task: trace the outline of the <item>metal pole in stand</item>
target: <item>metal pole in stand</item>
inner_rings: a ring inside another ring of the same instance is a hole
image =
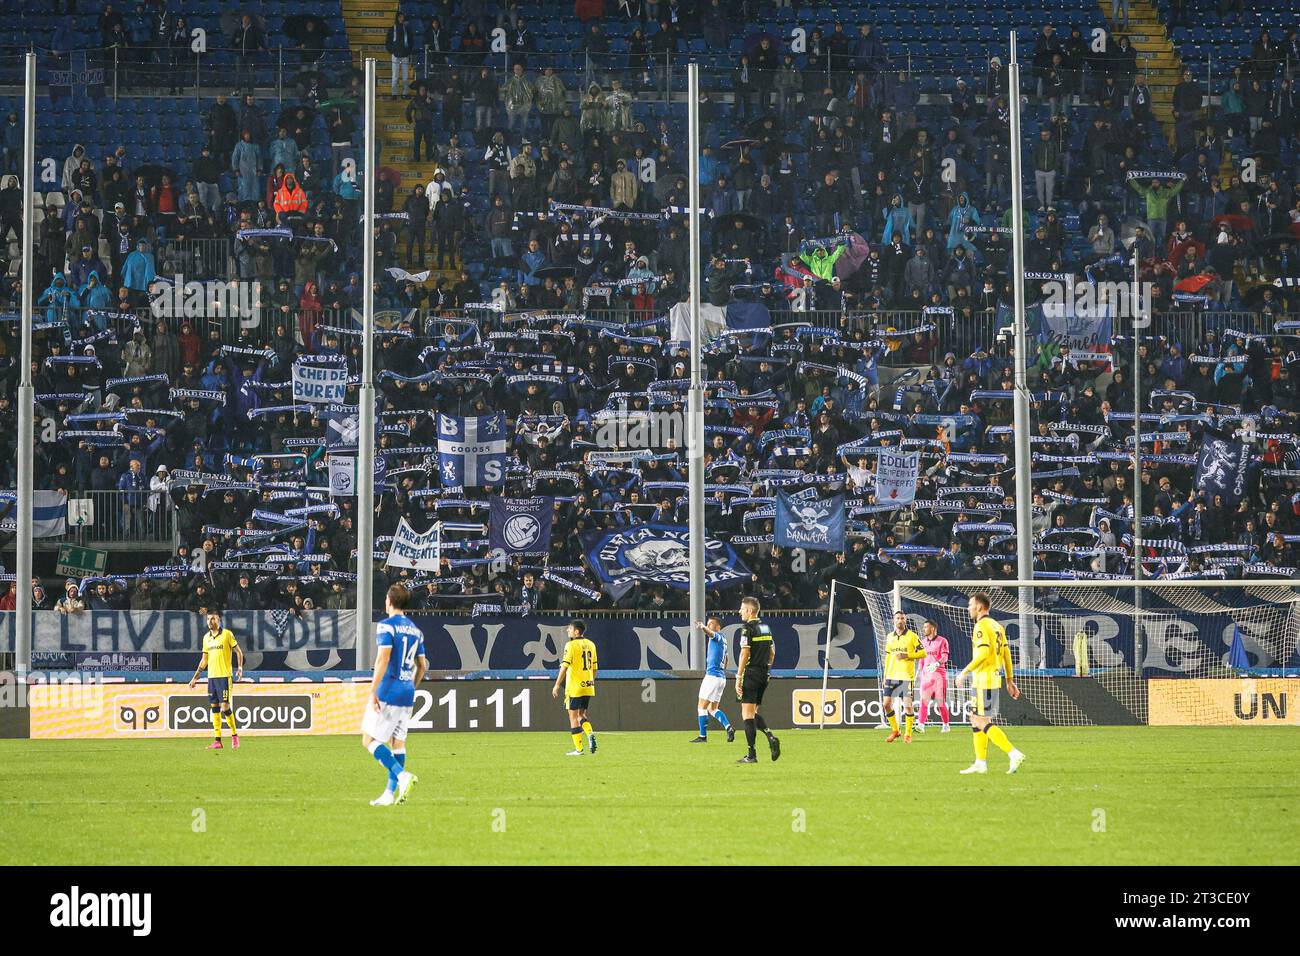
[[[702,348],[701,294],[699,161],[700,153],[699,102],[699,65],[691,62],[688,66],[688,155],[689,197],[688,225],[690,258],[689,271],[689,301],[691,332],[690,385],[688,393],[688,439],[687,452],[689,475],[690,646],[688,650],[688,662],[691,669],[701,669],[704,663],[704,638],[694,624],[705,619],[706,578],[705,572],[704,451],[704,386]]]
[[[1141,483],[1142,429],[1140,349],[1141,331],[1145,324],[1141,319],[1140,255],[1136,236],[1133,242],[1133,285],[1132,324],[1134,336],[1133,353],[1133,392],[1135,423],[1134,468],[1134,529],[1133,533],[1134,555],[1133,577],[1135,584],[1140,583],[1143,573],[1141,548],[1142,536],[1142,487]],[[1142,672],[1143,650],[1142,622],[1141,613],[1135,616],[1134,645],[1135,669],[1139,676]],[[1142,590],[1138,585],[1134,590],[1134,606],[1140,611],[1142,603]]]
[[[1014,376],[1014,408],[1018,578],[1031,581],[1034,577],[1033,554],[1032,499],[1030,436],[1031,423],[1027,366],[1029,350],[1026,317],[1024,278],[1024,221],[1023,198],[1020,74],[1014,29],[1010,35],[1010,57],[1008,84],[1010,111],[1014,316],[1015,361]],[[1034,639],[1031,609],[1034,598],[1031,589],[1020,589],[1018,593],[1020,668],[1032,667]]]
[[[25,56],[24,107],[24,173],[20,180],[23,196],[21,288],[21,363],[18,392],[18,482],[16,556],[16,576],[15,669],[22,683],[32,668],[32,598],[34,458],[34,389],[31,373],[34,302],[34,201],[36,101],[36,53],[28,51]]]
[[[356,465],[358,505],[356,615],[357,619],[356,666],[358,670],[366,670],[373,666],[374,643],[371,638],[373,612],[375,407],[373,383],[374,365],[374,240],[376,167],[375,163],[376,129],[376,60],[368,57],[364,62],[363,216],[361,225],[363,233],[363,358],[359,397],[358,422],[359,426]]]

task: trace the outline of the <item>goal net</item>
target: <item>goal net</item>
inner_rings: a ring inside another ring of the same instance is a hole
[[[949,689],[954,715],[963,714],[968,692],[954,690],[955,676],[971,660],[971,621],[967,608],[969,596],[982,592],[990,597],[990,614],[1006,629],[1022,699],[1009,711],[1021,720],[1061,725],[1223,722],[1224,685],[1206,684],[1216,679],[1300,676],[1297,641],[1300,630],[1300,583],[1203,581],[1133,585],[1126,582],[997,582],[916,581],[896,583],[893,593],[863,592],[871,617],[879,662],[896,608],[903,611],[918,634],[930,619],[950,644]],[[1162,680],[1158,714],[1149,714],[1148,681]]]

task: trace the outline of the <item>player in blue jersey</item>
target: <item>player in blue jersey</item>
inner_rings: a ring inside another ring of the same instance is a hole
[[[726,687],[726,672],[727,642],[722,630],[721,619],[711,616],[706,623],[697,622],[697,627],[704,631],[708,639],[706,653],[706,674],[700,686],[697,713],[699,733],[690,743],[707,743],[707,729],[709,717],[714,716],[725,730],[728,742],[734,741],[735,729],[719,706]]]
[[[413,708],[415,687],[428,670],[422,631],[403,613],[409,602],[409,593],[401,584],[394,584],[387,592],[385,606],[388,616],[376,626],[377,654],[369,699],[362,723],[362,743],[372,755],[388,772],[388,788],[370,805],[385,806],[405,802],[417,777],[406,769],[405,739]]]

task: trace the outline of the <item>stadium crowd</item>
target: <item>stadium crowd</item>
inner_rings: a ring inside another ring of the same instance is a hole
[[[583,533],[644,522],[685,523],[687,472],[680,428],[690,356],[671,309],[687,298],[685,104],[664,102],[655,54],[678,52],[688,38],[752,37],[719,92],[701,97],[706,312],[708,534],[732,543],[765,607],[824,606],[832,578],[880,590],[899,577],[1014,578],[1009,118],[1004,64],[937,88],[899,69],[865,23],[831,23],[811,31],[804,54],[759,28],[757,3],[624,3],[606,20],[588,17],[591,65],[577,84],[532,55],[527,24],[489,3],[455,3],[423,25],[399,17],[388,34],[393,58],[427,45],[443,56],[404,93],[415,161],[428,165],[429,182],[405,190],[396,175],[377,176],[376,307],[386,318],[375,347],[380,429],[375,542],[357,542],[354,498],[327,494],[329,456],[346,447],[360,369],[360,129],[356,71],[302,85],[272,120],[258,96],[239,90],[207,106],[207,137],[183,177],[137,170],[124,149],[99,157],[74,148],[38,228],[37,422],[55,423],[37,444],[37,488],[115,492],[117,530],[129,537],[172,513],[181,547],[168,559],[68,588],[59,608],[340,608],[352,603],[357,546],[375,548],[378,568],[402,516],[419,532],[435,522],[483,524],[492,494],[555,496],[554,532],[547,557],[494,563],[477,536],[449,544],[440,573],[384,571],[414,583],[417,607],[684,609],[684,591],[643,585],[617,600],[602,592],[583,555]],[[1137,346],[1106,323],[1103,339],[1070,348],[1043,318],[1030,363],[1036,572],[1048,576],[1128,574],[1132,567],[1133,374],[1142,376],[1143,565],[1148,574],[1294,576],[1300,528],[1295,327],[1286,324],[1299,275],[1300,191],[1292,68],[1300,59],[1296,33],[1261,42],[1212,101],[1189,73],[1176,88],[1168,139],[1126,37],[1093,54],[1076,26],[1062,39],[1046,29],[1033,52],[1026,116],[1038,130],[1026,147],[1026,292],[1032,306],[1077,290],[1116,289],[1131,277],[1134,247],[1155,317]],[[435,410],[462,417],[506,412],[513,437],[507,481],[496,487],[445,486],[437,467]],[[775,490],[848,495],[849,539],[845,552],[791,553],[772,544]],[[249,313],[179,309],[169,278],[214,279],[227,255]],[[922,452],[915,503],[901,506],[875,500],[875,453],[883,446]],[[294,404],[290,370],[301,362],[347,365],[350,383],[343,406]],[[0,432],[16,434],[17,324],[0,322]],[[1197,460],[1211,443],[1247,454],[1245,490],[1207,481]],[[499,15],[512,34],[509,72],[488,61],[481,37]],[[22,184],[9,174],[0,193],[4,237],[22,230]],[[14,312],[21,292],[12,269],[0,296]],[[610,55],[607,33],[629,37],[626,56]],[[0,459],[0,487],[14,487],[15,462]]]

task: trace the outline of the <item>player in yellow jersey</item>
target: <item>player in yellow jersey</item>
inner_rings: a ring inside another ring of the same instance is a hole
[[[592,725],[587,717],[587,711],[595,694],[595,679],[598,666],[595,644],[585,637],[585,626],[582,621],[574,620],[568,626],[568,641],[565,646],[558,675],[552,693],[553,698],[559,698],[561,686],[565,688],[566,706],[569,716],[574,749],[566,754],[570,756],[580,756],[584,754],[584,733],[592,755],[597,751],[597,740]]]
[[[904,706],[905,716],[905,743],[911,743],[915,714],[912,693],[916,661],[924,659],[926,653],[918,635],[910,626],[906,614],[900,610],[894,614],[894,630],[887,635],[883,657],[882,674],[882,709],[892,731],[885,741],[890,744],[900,736],[900,729],[894,710],[894,701],[901,699]]]
[[[222,627],[220,614],[210,612],[207,616],[208,632],[203,636],[202,657],[189,684],[190,689],[194,687],[201,672],[206,668],[208,677],[208,695],[213,717],[215,740],[207,749],[217,750],[222,749],[221,728],[223,716],[231,731],[233,749],[239,749],[238,731],[232,709],[232,682],[242,677],[244,658],[242,650],[229,629]],[[232,678],[232,656],[237,662]]]
[[[972,712],[970,718],[974,734],[975,762],[961,774],[986,773],[988,745],[991,741],[1010,756],[1009,774],[1016,773],[1026,756],[1013,746],[1002,729],[992,722],[998,717],[1001,682],[1005,674],[1007,690],[1012,699],[1019,698],[1020,692],[1014,680],[1011,653],[1004,628],[989,615],[990,597],[982,592],[971,596],[968,602],[968,615],[974,623],[972,638],[972,659],[957,677],[956,684],[959,688],[969,673],[972,678]]]

